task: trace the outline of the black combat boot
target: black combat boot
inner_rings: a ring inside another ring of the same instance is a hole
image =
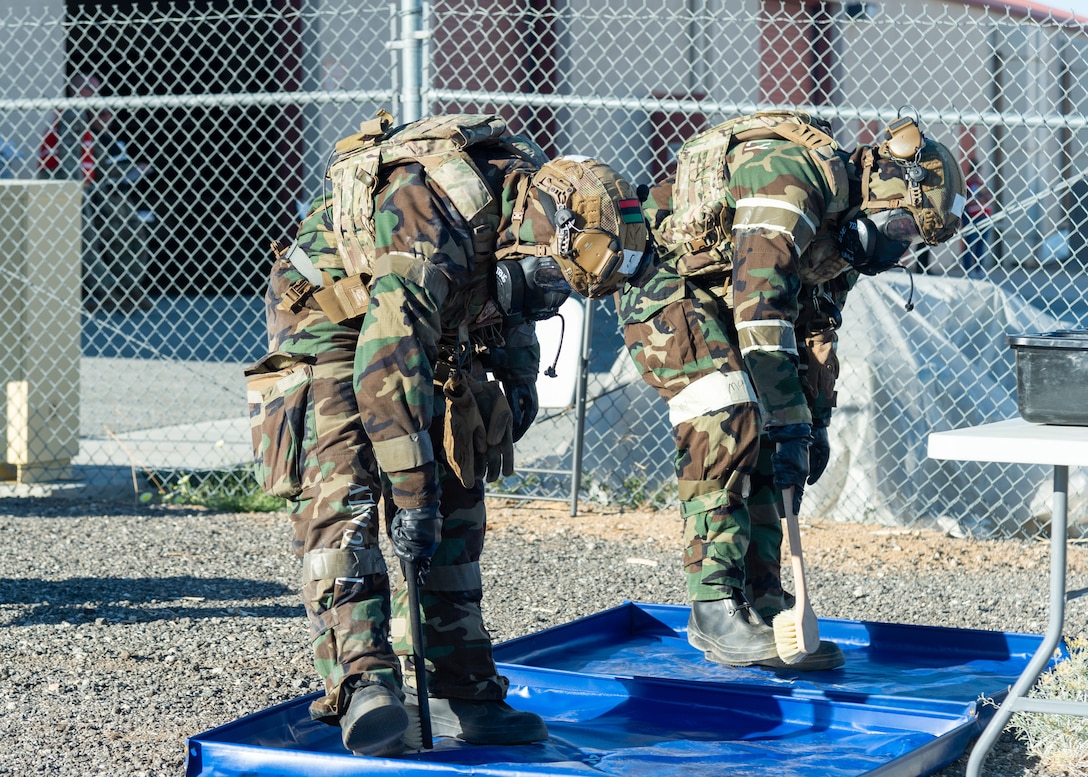
[[[754,608],[767,623],[773,625],[773,620],[776,615],[783,611],[794,608],[796,600],[793,594],[780,588],[779,589],[761,594],[755,594],[751,591],[746,591],[746,596]]]
[[[810,654],[805,655],[803,659],[793,664],[788,664],[778,657],[756,661],[757,665],[778,669],[802,671],[817,671],[837,669],[845,664],[845,655],[839,646],[833,642],[825,640],[821,640],[816,651]]]
[[[691,645],[706,652],[707,659],[720,663],[737,666],[745,666],[778,657],[773,629],[756,613],[739,589],[732,589],[729,597],[711,601],[693,601],[688,624],[688,640]]]
[[[476,700],[429,698],[432,735],[453,737],[469,743],[485,745],[517,745],[543,741],[548,738],[548,731],[541,717],[534,713],[516,710],[502,700]],[[411,721],[406,739],[411,747],[413,743],[413,727],[418,728],[419,712],[418,702],[411,690],[406,688],[406,705]]]
[[[395,693],[381,684],[372,684],[359,687],[352,693],[347,709],[340,719],[344,746],[356,755],[386,756],[397,754],[403,750],[402,738],[408,725],[408,714]]]

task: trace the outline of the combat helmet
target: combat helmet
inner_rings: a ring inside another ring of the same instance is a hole
[[[859,272],[871,275],[899,266],[899,259],[910,246],[916,244],[937,245],[950,239],[960,230],[962,213],[966,202],[966,190],[961,168],[948,148],[923,134],[914,118],[901,116],[887,126],[883,141],[878,145],[859,147],[855,153],[852,176],[860,191],[860,200],[840,228],[839,241],[841,256]]]
[[[531,178],[539,202],[555,229],[555,234],[545,250],[556,260],[566,280],[577,293],[589,299],[601,298],[619,290],[627,280],[637,275],[649,259],[651,250],[648,230],[635,189],[607,164],[592,158],[580,156],[561,156],[544,164]]]
[[[863,150],[861,178],[861,210],[870,216],[885,210],[904,209],[912,216],[922,242],[928,245],[937,245],[950,239],[960,228],[963,209],[966,202],[966,187],[960,166],[948,148],[923,134],[914,118],[901,116],[887,126],[883,143]]]

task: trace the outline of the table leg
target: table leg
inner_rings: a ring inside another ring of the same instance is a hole
[[[966,777],[979,777],[981,768],[986,758],[1017,706],[1017,702],[1026,696],[1051,659],[1061,639],[1064,619],[1066,560],[1068,465],[1054,465],[1054,489],[1051,522],[1050,601],[1049,623],[1043,641],[974,745],[966,768]]]

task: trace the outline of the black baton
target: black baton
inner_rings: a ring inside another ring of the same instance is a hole
[[[402,562],[407,586],[410,613],[410,625],[412,633],[412,650],[418,702],[421,742],[424,749],[432,749],[433,745],[426,672],[424,634],[419,599],[419,580],[417,564],[410,562]]]

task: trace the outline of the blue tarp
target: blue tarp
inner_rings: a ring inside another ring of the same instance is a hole
[[[626,777],[773,776],[778,777],[914,777],[931,773],[957,759],[993,711],[979,697],[1001,698],[1034,654],[1042,637],[1006,633],[821,619],[821,637],[838,643],[847,657],[844,669],[822,672],[725,667],[710,663],[685,641],[688,607],[627,603],[619,607],[496,646],[496,658],[511,683],[509,704],[542,715],[551,735],[546,743],[513,747],[474,746],[445,738],[436,739],[434,750],[407,753],[395,758],[356,757],[344,750],[337,728],[310,721],[307,707],[317,693],[279,705],[189,738],[187,777],[303,777],[371,775],[581,775],[622,775]]]

